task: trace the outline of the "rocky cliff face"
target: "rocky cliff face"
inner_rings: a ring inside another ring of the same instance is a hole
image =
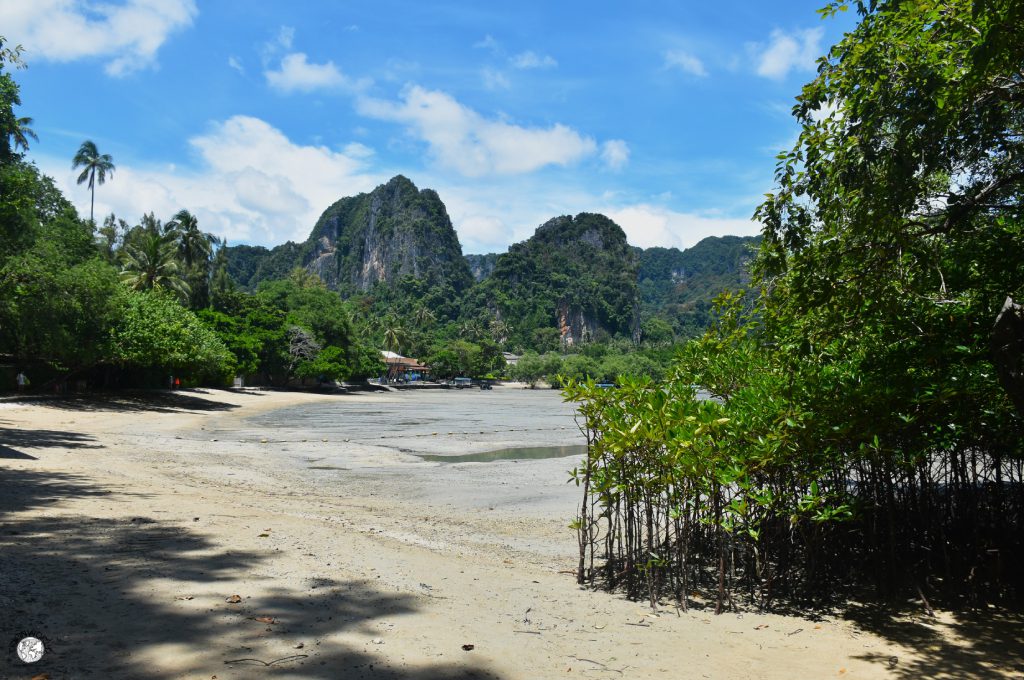
[[[468,254],[464,256],[473,277],[477,283],[489,277],[494,270],[499,254],[492,253],[486,254]]]
[[[603,215],[586,213],[553,218],[540,226],[529,240],[512,245],[507,253],[464,256],[444,205],[435,191],[418,189],[411,181],[399,175],[368,193],[342,199],[327,208],[304,243],[286,243],[270,250],[249,245],[227,248],[229,274],[245,289],[254,291],[261,281],[285,278],[294,267],[304,267],[346,297],[384,286],[422,304],[446,319],[467,318],[503,321],[515,346],[545,349],[603,340],[611,336],[638,338],[640,317],[661,316],[672,323],[679,338],[700,334],[710,321],[710,301],[721,289],[741,287],[748,277],[746,264],[758,239],[714,236],[685,251],[663,248],[630,248],[622,228]],[[375,299],[394,299],[374,293]]]
[[[508,253],[498,256],[493,273],[479,285],[484,298],[477,303],[496,309],[513,328],[554,327],[562,345],[571,346],[615,336],[636,338],[639,326],[639,301],[637,283],[637,259],[620,227],[603,215],[581,213],[575,217],[565,216],[557,217],[540,226],[529,240],[511,246]]]
[[[300,266],[317,275],[331,288],[343,293],[365,292],[378,284],[394,287],[407,277],[420,280],[430,287],[450,288],[457,294],[472,285],[473,277],[461,251],[461,247],[444,205],[436,192],[429,189],[419,190],[408,178],[397,176],[369,193],[340,199],[321,215],[308,239],[302,244],[287,243],[268,250],[260,247],[240,246],[227,249],[230,273],[243,288],[254,290],[260,281],[284,277],[294,268]]]
[[[380,283],[393,285],[407,276],[426,281],[428,285],[447,284],[459,292],[471,284],[472,276],[462,254],[459,242],[445,208],[437,193],[429,189],[419,190],[406,177],[398,176],[368,194],[341,199],[325,211],[313,229],[303,264],[310,271],[318,275],[331,287],[338,290],[366,291]]]

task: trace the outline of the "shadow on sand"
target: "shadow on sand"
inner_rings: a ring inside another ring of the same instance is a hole
[[[18,428],[0,427],[0,444],[23,448],[51,448],[56,447],[68,449],[92,449],[103,448],[93,437],[76,432],[56,430],[33,430]]]
[[[365,581],[336,581],[326,577],[308,580],[301,588],[272,591],[264,598],[245,598],[243,581],[256,578],[265,555],[214,544],[196,527],[130,515],[130,496],[110,494],[110,504],[124,503],[125,514],[110,520],[71,514],[58,510],[63,502],[108,493],[91,487],[85,478],[64,474],[43,474],[0,467],[0,678],[29,678],[43,672],[51,678],[162,678],[197,677],[196,670],[217,668],[223,677],[260,677],[269,672],[276,677],[324,679],[365,677],[422,680],[430,678],[498,678],[495,673],[474,663],[470,656],[453,649],[453,662],[406,668],[375,655],[372,648],[356,648],[337,639],[338,633],[357,632],[372,638],[374,618],[397,616],[418,609],[415,596],[382,591]],[[14,654],[15,641],[28,634],[42,637],[48,650],[42,659],[29,667]],[[157,597],[150,584],[156,579],[180,583],[180,595]],[[155,668],[151,660],[157,648],[184,664],[174,669]],[[190,589],[206,583],[218,583],[219,594],[190,596]],[[52,507],[48,517],[17,517],[19,511]],[[242,590],[239,604],[226,603],[225,598]]]
[[[919,661],[867,654],[857,657],[890,668],[891,677],[905,679],[959,680],[965,678],[1024,677],[1024,615],[1000,610],[956,613],[950,621],[923,616],[894,618],[892,611],[869,606],[854,606],[843,614],[863,629],[898,644],[910,647],[920,656]]]
[[[0,426],[0,460],[37,460],[37,458],[21,449],[32,449],[56,447],[67,449],[99,449],[104,447],[100,444],[96,443],[93,437],[74,432],[53,430],[33,430],[5,427]]]
[[[24,397],[22,401],[49,408],[68,411],[99,412],[157,412],[168,413],[188,411],[198,411],[211,412],[235,410],[238,406],[204,398],[205,391],[200,389],[176,390],[131,390],[61,395],[40,395]],[[259,392],[231,390],[235,394],[240,394],[256,398],[262,396]]]

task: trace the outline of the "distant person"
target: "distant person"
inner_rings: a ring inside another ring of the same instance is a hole
[[[29,380],[23,371],[19,371],[16,377],[17,391],[20,393],[24,392],[29,384]]]

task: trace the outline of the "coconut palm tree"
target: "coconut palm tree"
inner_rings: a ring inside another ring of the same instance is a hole
[[[15,120],[14,126],[10,133],[10,148],[15,151],[20,147],[24,151],[28,151],[28,137],[38,142],[38,137],[29,126],[33,123],[33,119],[29,117],[23,117]]]
[[[212,247],[217,240],[215,236],[201,231],[198,224],[198,219],[186,209],[181,209],[165,227],[166,233],[176,232],[178,253],[185,266],[190,269],[195,266],[207,263],[212,253]]]
[[[136,290],[151,289],[161,287],[176,293],[184,302],[189,296],[190,288],[180,274],[180,268],[176,256],[176,245],[173,239],[167,235],[145,233],[134,243],[125,245],[122,251],[122,263],[121,280]]]
[[[431,324],[436,320],[436,316],[430,309],[423,305],[420,305],[414,313],[414,320],[417,326],[421,329]]]
[[[384,344],[386,349],[397,354],[400,353],[401,347],[406,343],[408,336],[406,331],[397,320],[393,319],[386,320],[383,335]]]
[[[504,345],[507,339],[511,329],[505,322],[499,319],[492,319],[489,324],[490,333],[495,342],[500,345]]]
[[[470,319],[460,324],[458,332],[460,336],[471,341],[477,341],[483,334],[481,325],[476,319]]]
[[[219,241],[214,235],[200,231],[197,217],[185,209],[181,209],[164,227],[164,232],[167,237],[175,240],[177,244],[177,252],[183,267],[183,274],[191,289],[191,305],[193,309],[205,308],[209,302],[209,282],[212,263],[213,248]]]
[[[72,170],[83,167],[83,170],[77,179],[77,184],[87,183],[91,193],[90,222],[94,217],[94,208],[95,188],[97,184],[101,185],[105,183],[108,172],[112,175],[115,167],[109,154],[100,154],[94,142],[86,140],[81,145],[73,159]]]
[[[236,286],[228,271],[228,265],[227,256],[225,250],[228,244],[225,238],[218,239],[220,246],[216,254],[213,259],[212,266],[213,272],[210,283],[210,297],[215,307],[217,301],[222,299],[229,293],[234,290]]]

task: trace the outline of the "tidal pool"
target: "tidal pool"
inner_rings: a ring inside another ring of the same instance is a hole
[[[481,462],[492,462],[502,460],[520,460],[558,458],[585,454],[587,450],[587,445],[565,445],[561,446],[547,446],[517,447],[477,453],[457,455],[416,454],[424,460],[448,463]]]

